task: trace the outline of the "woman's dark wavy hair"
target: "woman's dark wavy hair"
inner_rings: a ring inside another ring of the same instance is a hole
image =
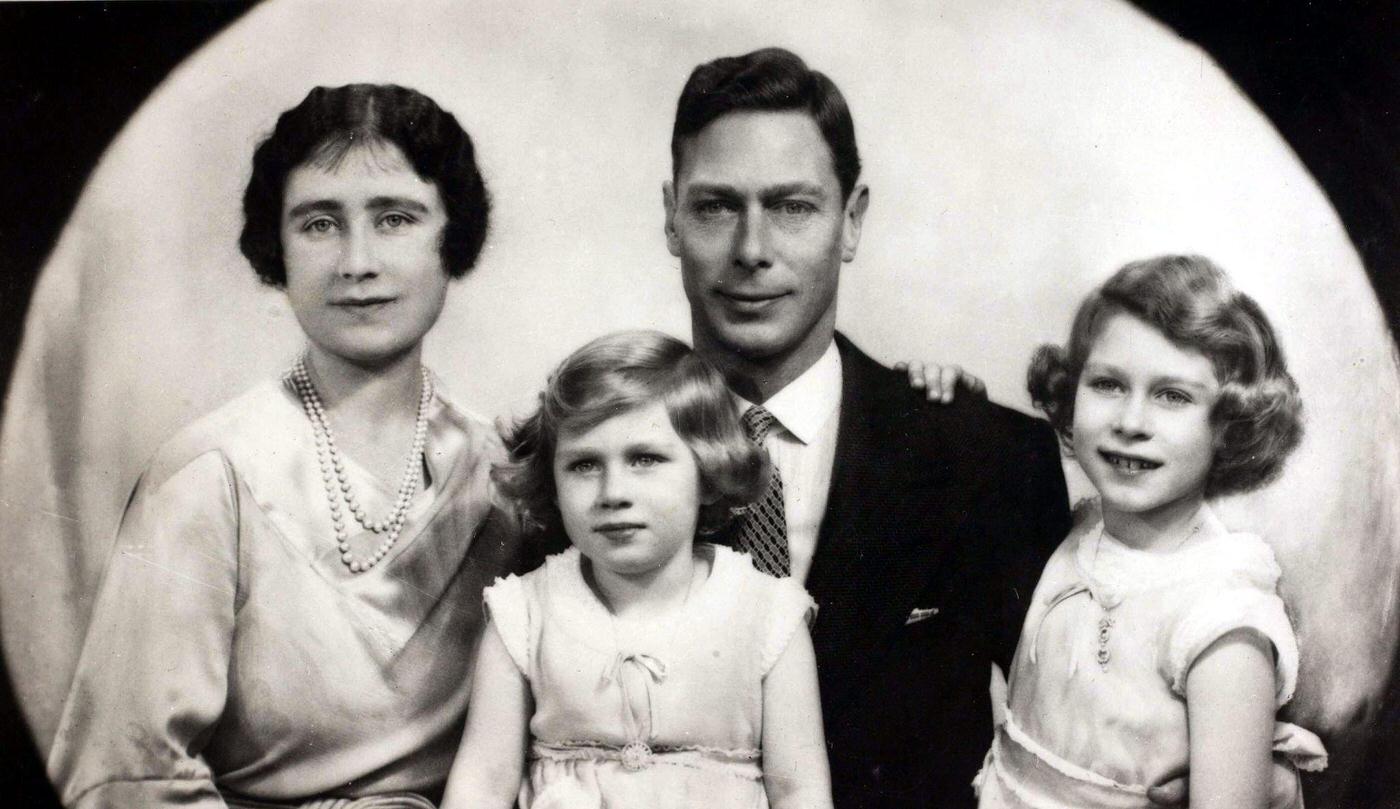
[[[264,283],[284,288],[286,275],[280,231],[286,181],[292,170],[310,161],[333,166],[356,145],[390,143],[401,150],[420,177],[435,183],[441,196],[447,217],[440,250],[444,267],[451,277],[461,277],[474,265],[483,245],[488,227],[490,199],[476,162],[473,143],[456,118],[419,91],[395,85],[355,84],[336,87],[315,87],[299,105],[282,113],[272,133],[254,150],[252,174],[243,198],[244,224],[239,243],[242,251]]]
[[[1034,404],[1046,414],[1068,452],[1071,448],[1075,396],[1081,373],[1095,339],[1111,315],[1125,312],[1158,330],[1177,346],[1201,353],[1211,361],[1221,389],[1210,416],[1215,429],[1215,453],[1204,492],[1209,497],[1252,491],[1273,480],[1302,436],[1301,400],[1273,328],[1255,300],[1235,289],[1223,271],[1205,257],[1184,255],[1167,255],[1127,264],[1084,300],[1073,321],[1068,348],[1044,344],[1035,353],[1028,372],[1028,389]]]
[[[554,530],[561,525],[553,468],[554,456],[561,430],[585,431],[613,417],[658,400],[665,405],[672,427],[689,447],[698,465],[702,500],[698,523],[698,532],[708,534],[723,528],[737,511],[757,500],[766,488],[770,472],[767,455],[746,439],[732,397],[720,373],[681,341],[656,331],[624,331],[598,338],[572,353],[550,377],[537,410],[504,435],[510,461],[493,467],[492,476],[502,492],[514,502],[526,531]]]
[[[731,112],[758,111],[801,111],[811,116],[831,151],[834,169],[845,201],[856,186],[861,168],[853,121],[847,102],[835,84],[823,73],[810,69],[799,56],[782,48],[769,47],[740,56],[718,58],[695,68],[686,82],[678,101],[671,143],[674,179],[679,175],[684,141],[697,135],[713,121]]]

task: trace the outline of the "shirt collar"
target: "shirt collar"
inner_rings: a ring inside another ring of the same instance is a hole
[[[777,422],[803,444],[809,444],[818,437],[822,428],[839,407],[842,387],[842,365],[836,345],[833,341],[817,362],[765,402],[763,407],[771,413]],[[735,393],[734,397],[742,412],[754,404]]]

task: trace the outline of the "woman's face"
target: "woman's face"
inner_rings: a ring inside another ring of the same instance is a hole
[[[416,350],[442,310],[449,278],[441,259],[440,246],[447,218],[437,184],[419,177],[398,147],[388,142],[354,146],[337,161],[303,163],[289,174],[284,194],[281,235],[286,271],[286,292],[299,323],[315,349],[361,367],[380,367]]]

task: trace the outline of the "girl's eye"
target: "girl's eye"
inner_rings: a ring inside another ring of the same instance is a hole
[[[644,453],[636,456],[633,460],[634,465],[645,467],[652,467],[664,462],[665,458],[657,454]]]
[[[303,227],[303,231],[308,232],[322,234],[327,233],[337,228],[337,223],[332,219],[328,217],[318,217],[307,222]]]
[[[1122,390],[1122,385],[1115,379],[1107,377],[1100,377],[1089,380],[1088,387],[1093,390],[1105,393],[1112,393]]]
[[[1178,406],[1189,404],[1194,400],[1186,393],[1176,389],[1165,389],[1159,393],[1159,397],[1169,405]]]
[[[584,474],[597,470],[597,465],[595,461],[588,459],[581,459],[571,462],[565,466],[565,471],[572,473]]]

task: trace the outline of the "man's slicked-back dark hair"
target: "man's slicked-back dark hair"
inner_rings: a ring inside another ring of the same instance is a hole
[[[674,177],[679,175],[684,141],[696,135],[712,122],[728,113],[748,111],[801,111],[811,116],[831,150],[834,168],[844,199],[848,199],[856,185],[861,167],[852,117],[846,101],[834,83],[823,73],[810,69],[800,57],[782,48],[766,48],[740,56],[719,58],[694,68],[679,97],[671,144]]]
[[[444,268],[451,277],[460,277],[473,266],[483,246],[489,222],[490,200],[476,161],[473,143],[455,117],[419,91],[395,85],[355,84],[336,87],[315,87],[299,105],[282,113],[272,133],[254,150],[252,174],[242,201],[245,219],[239,246],[263,282],[276,287],[285,287],[286,275],[280,229],[286,182],[291,171],[308,162],[333,166],[354,147],[392,144],[401,150],[419,177],[436,183],[447,218],[440,249]]]

